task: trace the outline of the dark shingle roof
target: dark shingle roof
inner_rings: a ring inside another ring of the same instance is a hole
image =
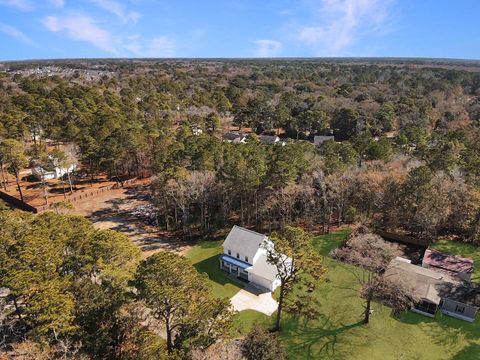
[[[423,259],[423,263],[429,266],[441,269],[455,273],[472,273],[473,271],[474,263],[472,259],[443,253],[431,249],[427,249]]]

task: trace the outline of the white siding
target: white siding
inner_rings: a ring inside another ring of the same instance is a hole
[[[254,274],[250,274],[250,281],[254,284],[267,289],[271,291],[273,291],[273,285],[271,281],[264,278],[258,275]]]

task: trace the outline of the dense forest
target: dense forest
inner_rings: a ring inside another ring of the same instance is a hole
[[[155,175],[156,181],[152,189],[161,225],[170,230],[180,229],[186,234],[204,233],[222,227],[231,220],[272,229],[293,222],[311,226],[320,223],[326,228],[331,222],[372,221],[379,225],[434,239],[437,234],[453,234],[470,241],[478,241],[480,214],[478,210],[479,163],[480,75],[469,67],[459,71],[447,66],[431,67],[410,63],[375,64],[313,61],[127,61],[81,64],[109,72],[95,80],[85,80],[79,70],[63,75],[21,75],[26,64],[14,64],[0,77],[0,136],[4,139],[2,169],[12,168],[14,142],[41,138],[76,143],[82,163],[92,177],[105,172],[113,177]],[[255,134],[278,134],[289,139],[287,147],[262,145],[253,134],[243,146],[222,141],[222,135],[230,125],[252,129]],[[314,136],[333,132],[336,139],[316,148],[310,142]],[[73,62],[63,67],[83,69]]]
[[[17,175],[19,169],[42,155],[42,142],[51,141],[76,144],[81,165],[93,180],[102,173],[117,179],[152,176],[151,195],[159,226],[182,237],[202,237],[235,223],[269,232],[293,225],[311,231],[328,232],[330,227],[344,223],[359,223],[431,241],[443,237],[480,244],[480,71],[474,64],[395,61],[388,62],[301,60],[89,61],[44,63],[6,63],[0,75],[0,170]],[[88,354],[94,358],[153,359],[168,354],[184,358],[192,348],[205,348],[222,336],[220,329],[229,323],[224,304],[216,308],[201,276],[176,281],[173,274],[190,265],[178,257],[155,256],[137,266],[140,257],[125,237],[92,229],[87,222],[46,213],[36,217],[7,212],[0,213],[0,265],[1,285],[12,289],[12,298],[28,305],[21,330],[33,343],[28,346],[35,352],[37,344],[52,344],[51,354]],[[177,337],[159,345],[155,336],[134,326],[138,310],[126,306],[129,298],[140,297],[153,309],[156,321],[171,319],[154,299],[168,296],[167,289],[181,286],[181,294],[199,293],[198,304],[179,303]],[[222,136],[233,128],[250,133],[245,144],[225,142]],[[277,134],[286,141],[285,146],[262,144],[260,134]],[[53,312],[44,315],[38,305],[60,297]],[[334,139],[315,147],[314,136],[334,134]],[[56,73],[28,72],[55,64]],[[22,286],[24,276],[34,276],[36,282]],[[98,78],[84,77],[87,69],[95,69]],[[164,278],[166,291],[151,285]],[[41,246],[45,254],[21,251]],[[51,231],[62,228],[61,237]],[[55,242],[44,247],[45,238]],[[51,258],[53,263],[44,262],[44,256]],[[96,298],[95,306],[87,300]],[[199,315],[198,308],[207,309]]]

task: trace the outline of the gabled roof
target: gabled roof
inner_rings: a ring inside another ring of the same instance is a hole
[[[231,248],[236,248],[241,247],[248,254],[255,254],[264,240],[269,239],[266,235],[258,233],[254,231],[243,228],[239,226],[235,225],[231,230],[228,235],[223,244],[224,247]]]
[[[387,278],[404,282],[411,287],[411,290],[418,298],[426,300],[438,305],[440,303],[441,297],[439,293],[440,288],[448,284],[459,284],[460,282],[448,276],[429,269],[424,268],[401,260],[402,259],[393,259],[390,263],[384,275]]]
[[[397,258],[391,261],[384,275],[385,277],[395,279],[406,282],[407,285],[411,287],[411,290],[418,298],[426,300],[438,305],[441,299],[449,299],[476,307],[480,307],[480,286],[473,285],[454,277],[429,269],[409,263]]]
[[[281,140],[280,139],[277,135],[261,135],[260,134],[259,139],[263,144],[273,144]]]
[[[225,140],[232,141],[239,139],[240,140],[246,137],[246,135],[242,133],[234,132],[228,132],[224,134],[223,137]]]
[[[473,271],[474,263],[472,259],[443,253],[431,249],[427,249],[424,255],[423,263],[436,268],[450,272],[454,274],[459,273],[472,273]]]

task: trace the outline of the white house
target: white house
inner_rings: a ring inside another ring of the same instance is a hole
[[[33,168],[31,172],[33,176],[34,176],[41,181],[43,177],[46,180],[58,179],[62,178],[65,174],[70,173],[76,169],[76,165],[72,163],[68,168],[62,167],[54,167],[51,171],[47,170],[46,169],[39,166]]]
[[[220,268],[258,287],[274,291],[276,287],[280,285],[280,280],[278,276],[277,266],[270,264],[267,260],[267,248],[273,248],[273,244],[266,235],[255,232],[238,226],[234,226],[223,243],[223,253],[220,257]]]

